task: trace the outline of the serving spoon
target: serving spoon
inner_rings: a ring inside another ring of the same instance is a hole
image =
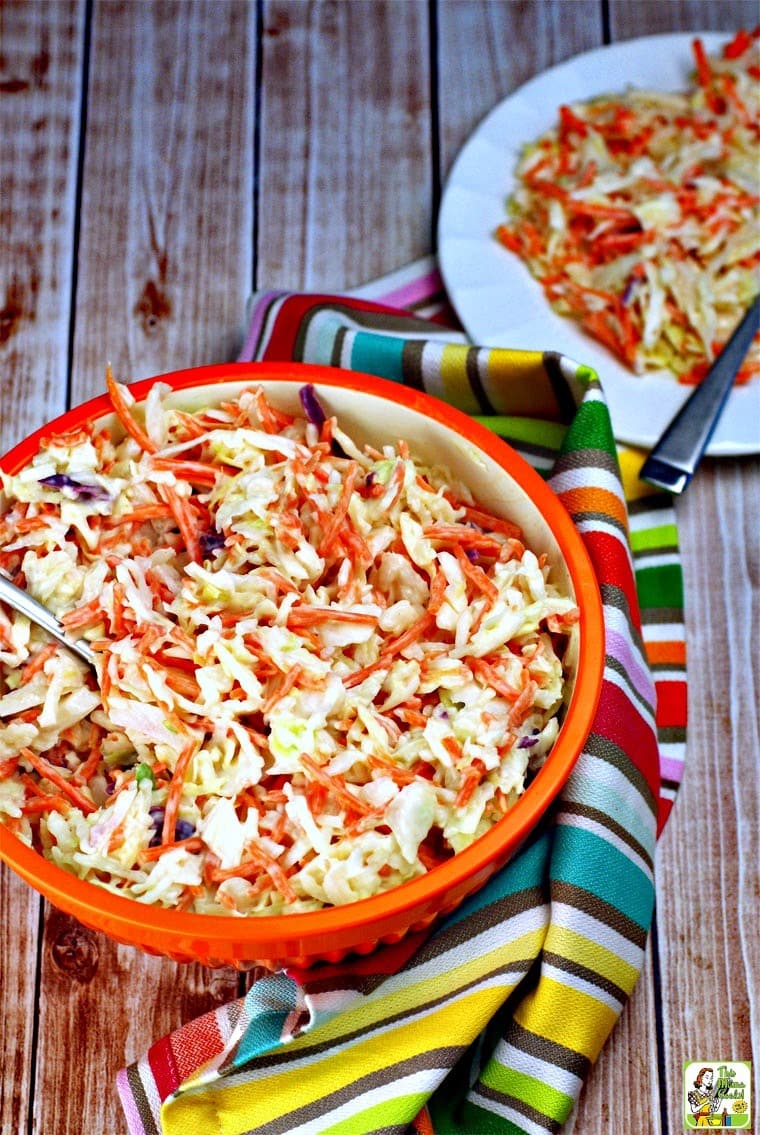
[[[14,583],[0,570],[0,601],[4,602],[34,623],[46,633],[89,665],[95,666],[95,653],[86,641],[73,639],[68,636],[64,626],[50,610]]]

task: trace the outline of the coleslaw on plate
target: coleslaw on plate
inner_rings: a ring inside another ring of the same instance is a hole
[[[14,475],[3,474],[0,501],[0,567],[56,613],[71,633],[85,636],[97,653],[96,674],[18,615],[0,608],[0,822],[59,866],[92,883],[138,901],[203,913],[261,915],[304,911],[352,902],[400,885],[468,846],[509,810],[548,753],[558,733],[564,691],[563,648],[579,610],[552,584],[547,563],[526,547],[515,524],[484,512],[445,468],[421,465],[405,442],[361,449],[322,408],[311,386],[301,389],[302,417],[283,413],[255,386],[233,401],[191,412],[169,407],[160,381],[151,387],[139,419],[129,390],[108,373],[108,389],[125,437],[91,427],[49,437],[31,463]]]
[[[508,220],[497,229],[496,239],[523,259],[557,313],[574,318],[635,373],[669,371],[686,383],[699,382],[757,292],[760,257],[758,135],[760,128],[758,33],[739,32],[717,56],[707,56],[699,39],[694,41],[695,85],[681,94],[633,89],[560,107],[558,125],[525,148],[516,171],[517,188],[508,202]],[[760,342],[757,338],[736,380],[745,381],[760,371]]]

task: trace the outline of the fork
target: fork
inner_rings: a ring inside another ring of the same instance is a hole
[[[19,612],[42,629],[50,636],[78,656],[90,666],[94,666],[95,655],[87,642],[69,638],[63,625],[50,610],[13,582],[0,570],[0,600]]]

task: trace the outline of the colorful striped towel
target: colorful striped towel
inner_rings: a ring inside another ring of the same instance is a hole
[[[685,740],[685,656],[677,533],[670,500],[637,482],[641,454],[616,450],[602,393],[594,373],[555,354],[474,348],[444,324],[452,322],[433,261],[422,261],[374,285],[368,294],[339,297],[270,292],[253,298],[244,359],[301,359],[369,372],[420,387],[485,420],[548,478],[582,532],[599,578],[605,611],[607,654],[603,693],[591,736],[550,818],[496,878],[428,935],[416,936],[365,958],[258,978],[244,998],[195,1020],[153,1046],[141,1060],[119,1074],[118,1087],[132,1135],[354,1135],[413,1131],[438,1135],[539,1135],[559,1131],[571,1112],[583,1082],[630,994],[640,971],[653,908],[652,864],[656,835],[667,817],[681,775]]]

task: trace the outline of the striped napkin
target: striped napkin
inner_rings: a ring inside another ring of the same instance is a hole
[[[416,1132],[420,1135],[542,1135],[558,1132],[574,1108],[581,1086],[638,979],[653,911],[652,865],[656,836],[667,818],[683,769],[686,716],[685,650],[677,532],[671,500],[637,481],[643,454],[616,449],[602,392],[595,373],[556,354],[472,347],[455,325],[433,259],[425,259],[348,296],[269,292],[253,296],[242,359],[293,359],[351,368],[419,387],[478,417],[515,446],[559,494],[583,535],[601,585],[608,650],[602,698],[588,743],[551,814],[532,839],[496,877],[435,929],[360,959],[258,977],[245,997],[201,1017],[156,1043],[144,1057],[118,1075],[118,1088],[131,1135],[353,1135]]]

